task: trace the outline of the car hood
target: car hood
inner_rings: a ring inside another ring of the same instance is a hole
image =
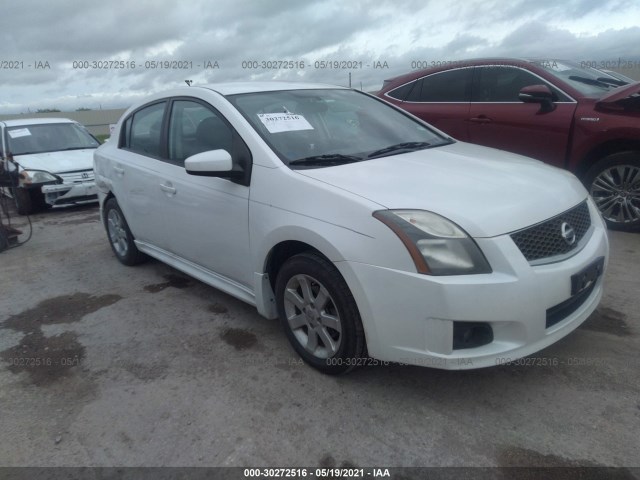
[[[636,82],[628,85],[617,88],[603,96],[597,101],[597,104],[606,104],[613,103],[626,98],[635,94],[640,93],[640,82]]]
[[[451,145],[370,160],[364,162],[316,169],[296,170],[300,174],[348,191],[390,209],[420,209],[435,212],[455,222],[474,237],[492,237],[521,229],[545,220],[575,206],[587,197],[587,192],[575,176],[565,171],[525,157],[498,150],[460,142]]]
[[[41,153],[22,155],[15,155],[14,160],[18,162],[24,169],[43,170],[52,173],[57,173],[82,170],[89,170],[93,169],[93,153],[96,149],[84,149],[80,150],[73,150]]]

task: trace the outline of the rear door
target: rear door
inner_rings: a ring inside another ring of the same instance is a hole
[[[468,120],[468,140],[472,143],[497,148],[532,157],[559,166],[564,166],[572,121],[577,104],[572,98],[540,77],[520,67],[502,65],[474,67],[474,71],[471,101]],[[519,100],[518,93],[524,86],[546,84],[555,95],[555,110],[545,113],[541,112],[539,104],[525,103]]]
[[[107,173],[112,180],[113,190],[135,239],[166,249],[169,245],[168,229],[161,206],[163,199],[163,193],[160,188],[167,164],[163,147],[163,128],[168,101],[162,100],[142,107],[128,117],[123,124],[122,138],[119,147],[115,149],[108,167],[111,171]]]
[[[455,138],[462,141],[468,141],[468,128],[467,121],[469,114],[472,74],[473,69],[465,67],[435,73],[418,79],[387,94],[392,97],[396,91],[403,96],[403,102],[399,106]]]

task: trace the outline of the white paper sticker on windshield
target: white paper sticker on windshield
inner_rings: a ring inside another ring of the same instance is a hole
[[[282,113],[267,113],[265,114],[257,114],[260,120],[270,133],[276,133],[288,131],[313,130],[313,128],[305,118],[301,115]]]
[[[11,138],[17,138],[26,136],[30,136],[31,134],[28,128],[22,128],[20,129],[8,130],[8,133]]]
[[[570,70],[573,68],[564,64],[560,63],[554,61],[551,66],[552,69],[560,72]]]

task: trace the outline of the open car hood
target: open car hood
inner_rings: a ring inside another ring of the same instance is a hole
[[[631,84],[620,87],[608,93],[599,99],[595,104],[611,104],[617,102],[633,95],[640,94],[640,82],[636,82]]]

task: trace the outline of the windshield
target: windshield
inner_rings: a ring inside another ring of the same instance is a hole
[[[20,155],[78,149],[95,148],[99,147],[99,142],[95,139],[82,127],[73,123],[53,123],[51,124],[25,125],[12,127],[8,127],[6,136],[8,151],[15,155]]]
[[[544,61],[532,61],[537,65],[543,68],[554,76],[568,84],[586,96],[591,97],[599,97],[612,90],[619,87],[619,83],[615,82],[610,76],[597,69],[581,65],[579,63],[567,61],[546,60]]]
[[[319,89],[266,92],[232,95],[227,97],[283,161],[293,168],[314,168],[355,162],[447,144],[452,141],[434,132],[419,122],[398,111],[379,100],[354,90],[330,89]]]

